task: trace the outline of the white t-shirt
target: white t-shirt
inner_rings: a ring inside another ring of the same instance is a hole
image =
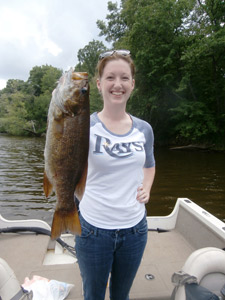
[[[108,229],[120,229],[132,227],[139,223],[144,216],[145,212],[145,205],[137,201],[137,188],[142,185],[143,175],[143,167],[148,168],[153,167],[155,163],[153,151],[153,142],[154,140],[152,128],[148,123],[135,117],[131,116],[132,122],[132,128],[126,135],[118,135],[109,131],[100,120],[95,112],[91,115],[89,152],[88,163],[88,172],[85,192],[82,200],[80,203],[80,211],[85,220],[96,227]]]

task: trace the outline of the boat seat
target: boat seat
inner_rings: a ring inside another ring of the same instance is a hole
[[[220,299],[225,299],[225,297],[220,293],[225,284],[225,251],[217,248],[211,247],[206,247],[195,251],[189,256],[185,263],[180,272],[176,273],[172,276],[172,281],[176,286],[173,293],[171,299],[178,300],[186,300],[185,284],[196,283],[200,286],[212,292],[216,295],[220,297]],[[180,277],[180,279],[174,279]]]
[[[13,271],[6,262],[6,261],[1,258],[0,259],[0,299],[7,300],[13,299],[22,300],[26,300],[33,299],[33,293],[31,292],[26,291],[22,289]]]

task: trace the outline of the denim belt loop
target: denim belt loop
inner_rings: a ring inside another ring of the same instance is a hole
[[[137,233],[137,231],[136,227],[133,227],[132,229],[132,233],[135,234]]]
[[[98,228],[97,227],[93,227],[92,231],[95,236],[98,236]]]

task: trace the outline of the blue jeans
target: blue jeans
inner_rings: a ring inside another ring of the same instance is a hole
[[[77,255],[78,263],[83,281],[84,295],[84,300],[104,300],[108,280],[110,273],[110,300],[129,300],[129,292],[142,258],[147,241],[147,236],[148,230],[146,216],[134,227],[126,229],[115,230],[101,229],[94,226],[85,221],[80,213],[80,219],[82,230],[81,236],[76,236],[76,241],[75,248]]]

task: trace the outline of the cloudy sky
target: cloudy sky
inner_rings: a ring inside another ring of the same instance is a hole
[[[30,70],[35,66],[39,66],[47,64],[65,70],[77,64],[77,54],[78,50],[84,47],[93,39],[100,40],[104,42],[104,38],[98,36],[100,32],[95,22],[99,19],[104,21],[108,13],[107,6],[108,0],[9,0],[0,0],[0,89],[4,88],[8,79],[21,79],[25,81],[28,79]],[[120,0],[113,0],[112,2],[120,3]]]

